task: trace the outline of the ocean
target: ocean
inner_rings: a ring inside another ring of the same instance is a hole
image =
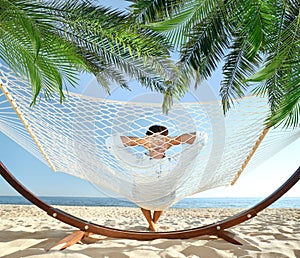
[[[171,208],[249,208],[263,200],[263,198],[187,198],[180,201]],[[39,197],[44,201],[50,205],[75,206],[103,206],[126,207],[138,207],[133,203],[126,200],[113,198],[93,197],[48,197]],[[270,208],[300,208],[300,197],[283,197],[271,205]],[[19,205],[32,204],[21,196],[0,196],[0,204],[10,204]]]

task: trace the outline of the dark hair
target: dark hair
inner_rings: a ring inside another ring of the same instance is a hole
[[[168,134],[168,129],[164,126],[157,125],[153,125],[152,127],[151,125],[146,133],[146,135],[151,135],[155,133],[160,133],[165,136],[169,135]]]

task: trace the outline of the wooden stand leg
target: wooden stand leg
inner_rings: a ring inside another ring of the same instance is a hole
[[[64,238],[46,250],[48,251],[54,248],[55,247],[59,247],[59,250],[63,250],[70,246],[71,246],[77,243],[83,239],[86,233],[86,232],[79,230],[76,231],[69,235]]]
[[[218,233],[218,237],[219,237],[230,243],[238,245],[242,245],[242,243],[241,243],[235,239],[234,240],[235,235],[233,232],[226,230],[227,231],[223,230],[222,230]]]
[[[56,247],[59,249],[57,250],[63,250],[81,241],[82,243],[87,244],[92,244],[100,240],[97,238],[89,237],[94,234],[90,232],[86,232],[79,230],[77,230],[64,238],[46,250],[47,251],[48,251]]]

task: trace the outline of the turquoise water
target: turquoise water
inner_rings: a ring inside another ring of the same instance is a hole
[[[254,205],[263,200],[263,198],[185,198],[172,207],[175,208],[249,208]],[[129,201],[112,198],[84,197],[39,197],[47,203],[51,205],[78,206],[103,206],[126,207],[138,207]],[[271,205],[270,208],[300,208],[300,198],[296,197],[285,197],[280,199]],[[20,205],[29,204],[31,203],[21,196],[0,196],[0,204],[13,204]]]

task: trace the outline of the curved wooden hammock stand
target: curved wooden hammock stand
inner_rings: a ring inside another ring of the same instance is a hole
[[[276,191],[259,203],[251,208],[241,212],[226,219],[207,225],[191,229],[165,232],[141,232],[122,230],[116,229],[95,224],[76,217],[61,210],[55,208],[47,204],[40,199],[23,186],[8,170],[0,161],[0,172],[3,178],[17,191],[28,200],[54,218],[60,221],[80,229],[66,237],[50,248],[50,249],[56,246],[62,246],[60,250],[64,249],[84,239],[91,241],[90,234],[96,234],[116,238],[123,238],[139,240],[152,240],[161,238],[172,239],[184,239],[207,235],[213,235],[235,244],[242,244],[234,239],[234,234],[226,229],[228,229],[254,217],[260,212],[280,198],[282,196],[300,180],[300,167],[296,170],[292,176],[280,187]]]

